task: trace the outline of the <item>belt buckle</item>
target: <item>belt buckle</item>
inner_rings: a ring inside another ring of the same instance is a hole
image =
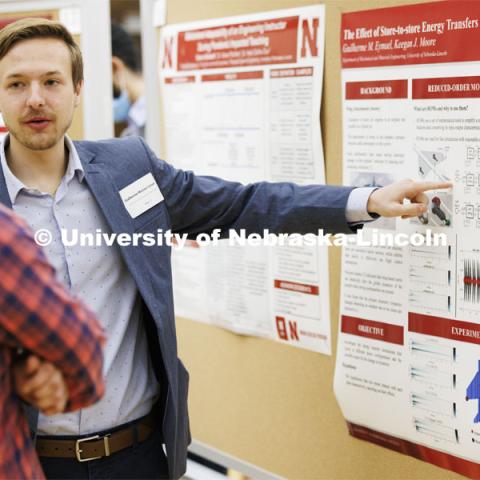
[[[93,436],[76,440],[75,445],[75,449],[76,459],[80,462],[85,462],[93,460],[102,458],[103,456],[92,457],[88,458],[82,458],[81,455],[82,451],[80,448],[80,444],[84,442],[90,441],[92,440],[103,439],[104,443],[105,455],[106,457],[110,456],[110,448],[108,438],[110,434],[101,437],[98,435]]]

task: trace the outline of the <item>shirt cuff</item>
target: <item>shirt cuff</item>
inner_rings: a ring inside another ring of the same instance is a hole
[[[367,206],[369,198],[372,192],[380,187],[360,187],[352,190],[348,198],[345,213],[346,219],[349,224],[353,224],[364,223],[372,221],[379,217],[377,214],[369,214],[367,210]]]

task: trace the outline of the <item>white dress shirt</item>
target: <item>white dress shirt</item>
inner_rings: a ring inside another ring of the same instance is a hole
[[[57,271],[57,276],[70,290],[73,294],[81,298],[97,315],[107,334],[107,342],[104,348],[104,371],[106,388],[104,397],[95,405],[73,413],[39,417],[38,435],[82,435],[109,429],[141,417],[149,413],[159,394],[159,388],[150,359],[144,326],[140,318],[140,298],[136,285],[123,260],[118,246],[64,246],[61,240],[60,229],[76,229],[80,232],[91,233],[101,228],[102,232],[111,232],[93,196],[84,181],[84,170],[73,144],[67,137],[66,144],[70,152],[68,167],[55,196],[28,188],[11,173],[5,157],[5,139],[0,146],[0,157],[8,191],[14,211],[24,218],[34,231],[42,228],[47,229],[53,234],[53,242],[43,250]]]

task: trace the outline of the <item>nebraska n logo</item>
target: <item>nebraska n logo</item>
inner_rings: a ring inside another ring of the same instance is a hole
[[[311,23],[306,19],[302,19],[302,38],[301,57],[307,57],[307,43],[310,55],[308,56],[317,57],[318,55],[318,42],[319,18],[312,18]]]
[[[174,37],[166,37],[168,38],[164,38],[163,49],[163,54],[162,69],[166,69],[173,68],[173,53]]]

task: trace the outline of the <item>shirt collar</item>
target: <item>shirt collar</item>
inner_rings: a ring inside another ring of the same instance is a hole
[[[73,142],[68,135],[65,135],[65,144],[69,152],[69,159],[65,176],[68,183],[75,174],[76,174],[79,181],[82,182],[85,176],[84,168],[81,162],[77,151]]]
[[[20,191],[24,189],[28,189],[12,172],[7,162],[5,153],[5,149],[10,140],[8,133],[2,140],[0,144],[0,162],[4,175],[7,189],[12,205],[14,204]],[[71,139],[65,134],[65,144],[69,152],[69,158],[67,167],[64,178],[68,184],[76,173],[78,181],[82,182],[85,175],[78,153]]]

